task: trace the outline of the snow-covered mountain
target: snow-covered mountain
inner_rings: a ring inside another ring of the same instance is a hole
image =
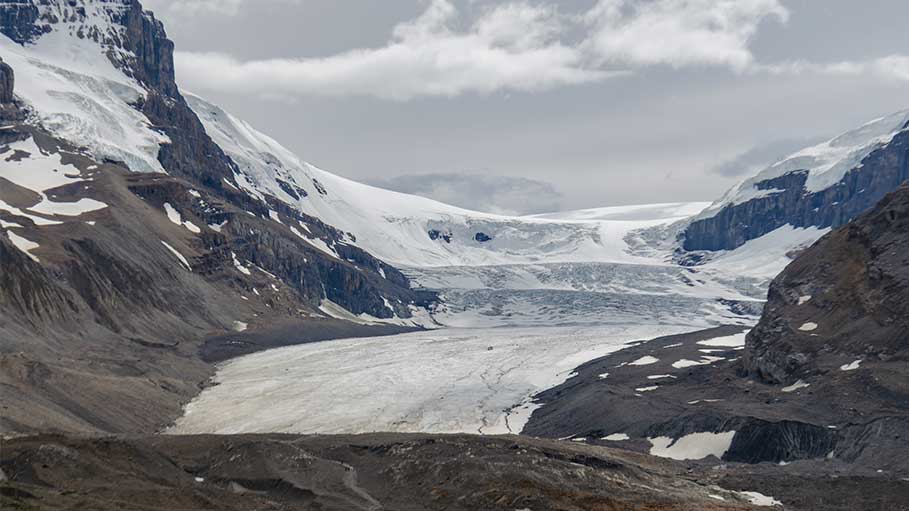
[[[729,250],[786,225],[798,228],[813,226],[820,228],[838,227],[870,208],[909,177],[909,166],[906,155],[909,144],[909,110],[904,110],[874,120],[823,143],[800,150],[733,187],[720,199],[693,218],[684,235],[684,249],[689,250]]]
[[[241,119],[196,95],[180,94],[172,71],[172,43],[165,38],[162,25],[133,0],[98,0],[78,2],[52,0],[41,2],[0,2],[5,37],[0,38],[4,60],[16,72],[15,93],[31,124],[78,148],[82,154],[100,162],[115,163],[137,173],[159,173],[184,178],[209,191],[332,260],[353,265],[353,271],[372,270],[385,279],[396,265],[424,286],[448,291],[449,302],[461,300],[463,308],[478,307],[477,301],[503,299],[476,296],[476,290],[627,292],[648,288],[641,274],[653,274],[656,281],[667,282],[665,272],[680,272],[671,258],[681,231],[685,249],[740,250],[711,256],[712,263],[694,270],[728,284],[710,284],[712,299],[760,298],[762,286],[789,261],[780,255],[812,241],[906,177],[906,165],[880,155],[904,143],[909,110],[882,118],[832,140],[797,153],[740,184],[715,203],[665,204],[605,208],[520,217],[476,212],[351,181],[311,165]],[[320,312],[350,319],[366,312],[370,316],[408,314],[409,304],[385,296],[370,307],[326,290],[322,298],[328,300]],[[603,268],[616,265],[646,269],[605,280]],[[202,232],[231,223],[210,213],[211,219],[196,218]],[[693,291],[662,284],[659,292],[689,296]],[[167,215],[191,215],[168,202]],[[250,262],[262,255],[254,249],[243,255]],[[8,214],[29,209],[9,206]],[[749,285],[740,283],[743,277],[755,279]]]
[[[273,196],[293,207],[353,235],[352,242],[380,258],[396,265],[420,267],[556,262],[642,262],[641,258],[628,253],[624,238],[631,231],[682,219],[702,209],[706,204],[671,204],[654,206],[609,208],[592,212],[567,213],[526,217],[502,216],[463,209],[425,198],[386,190],[358,183],[327,172],[302,160],[274,140],[229,113],[197,96],[187,95],[187,101],[200,118],[208,134],[238,165],[236,181],[242,189],[257,197]]]
[[[265,206],[276,200],[347,234],[343,241],[316,236],[299,224],[288,227],[309,243],[338,258],[337,242],[355,245],[392,264],[417,267],[538,262],[600,261],[633,262],[641,260],[627,253],[623,237],[633,230],[680,219],[700,208],[701,204],[662,206],[650,216],[623,215],[598,218],[591,215],[519,218],[469,211],[419,197],[384,190],[347,180],[310,165],[261,132],[198,96],[183,95],[206,133],[231,160],[213,165],[215,158],[208,158],[204,176],[190,175],[216,187],[237,187]],[[17,98],[28,108],[31,121],[100,161],[120,162],[131,171],[183,174],[186,163],[172,161],[183,133],[168,134],[163,125],[175,115],[156,115],[145,106],[155,101],[157,84],[165,83],[163,94],[174,93],[169,78],[136,70],[138,63],[149,60],[129,47],[130,33],[138,25],[135,2],[108,0],[77,3],[54,1],[37,3],[7,2],[0,4],[10,25],[0,43],[5,61],[15,70]],[[156,74],[165,74],[171,66],[165,62]],[[156,21],[150,22],[154,32],[161,30]],[[269,205],[271,212],[280,222],[280,214]],[[25,28],[29,16],[34,30]],[[169,47],[158,38],[160,48]]]
[[[40,2],[0,2],[3,30],[0,49],[16,76],[15,94],[28,124],[78,149],[81,155],[140,174],[169,175],[190,185],[181,192],[141,189],[140,194],[157,209],[156,214],[191,230],[188,246],[161,240],[195,269],[193,256],[206,266],[242,273],[243,266],[257,266],[302,293],[314,312],[348,320],[397,320],[411,316],[416,305],[428,303],[409,292],[409,281],[395,266],[420,285],[442,293],[446,303],[436,315],[454,324],[484,322],[490,318],[513,323],[596,321],[616,314],[616,305],[629,295],[641,310],[685,310],[687,317],[703,313],[707,304],[722,303],[720,317],[732,317],[728,303],[760,302],[765,284],[789,261],[784,254],[824,232],[805,228],[777,235],[758,252],[747,246],[699,269],[681,268],[671,261],[678,233],[707,203],[626,206],[520,217],[470,211],[424,198],[376,188],[342,178],[311,165],[241,119],[195,95],[179,93],[173,73],[172,46],[160,24],[134,0],[50,1]],[[212,245],[207,236],[227,235],[227,261],[210,262]],[[309,251],[317,251],[327,273],[311,274]],[[10,203],[7,214],[31,211],[32,204]],[[654,296],[679,296],[682,303],[660,305]],[[21,230],[13,235],[34,242],[42,235]],[[339,280],[333,273],[340,267],[347,276]],[[734,272],[725,271],[722,260],[729,260]],[[52,244],[39,245],[37,257]],[[102,196],[83,197],[104,203]]]

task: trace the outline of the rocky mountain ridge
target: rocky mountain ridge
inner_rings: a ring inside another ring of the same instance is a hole
[[[812,226],[820,228],[837,228],[871,208],[887,194],[909,179],[909,112],[900,112],[862,127],[815,148],[809,148],[775,165],[729,192],[727,198],[693,220],[681,235],[683,249],[689,252],[731,250],[787,224],[797,228]],[[846,169],[841,178],[835,182],[816,185],[811,182],[818,171],[808,168],[818,164],[819,155],[839,148],[836,142],[845,139],[840,145],[857,144],[855,149],[824,164],[831,167],[828,173],[840,168]],[[892,136],[858,142],[850,140],[876,124],[883,124],[884,133],[892,130]],[[793,168],[782,173],[778,169]]]
[[[44,123],[71,122],[67,117],[42,117],[37,105],[18,100],[17,70],[6,62],[0,64],[0,252],[0,336],[4,407],[0,427],[5,432],[45,430],[122,432],[155,431],[180,414],[180,406],[196,393],[214,369],[200,354],[206,337],[279,323],[284,325],[284,344],[317,338],[309,330],[323,328],[335,335],[372,335],[414,328],[408,318],[436,301],[434,293],[413,290],[404,274],[350,243],[351,236],[268,196],[254,197],[241,191],[233,180],[235,164],[210,138],[174,84],[172,46],[159,23],[135,1],[75,2],[47,0],[28,2],[0,0],[0,32],[26,50],[46,37],[66,37],[65,43],[97,45],[115,67],[140,84],[141,92],[133,106],[163,138],[156,159],[165,172],[136,172],[123,161],[103,158],[47,129]],[[79,85],[85,77],[39,63]],[[264,349],[270,343],[248,343],[242,352]],[[27,56],[3,55],[23,65],[33,65]]]

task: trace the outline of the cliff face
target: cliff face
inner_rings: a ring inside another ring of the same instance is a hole
[[[748,336],[744,360],[745,369],[765,381],[779,383],[831,371],[840,371],[840,367],[859,361],[852,370],[858,370],[862,363],[906,361],[909,357],[909,186],[903,186],[883,199],[872,211],[825,237],[804,252],[773,281],[762,319]]]
[[[0,105],[5,105],[13,102],[14,78],[12,68],[3,62],[2,58],[0,58]]]
[[[13,69],[0,58],[0,121],[11,121],[20,118],[21,114],[20,110],[15,103],[14,94],[15,77]]]
[[[20,44],[24,44],[31,41],[47,31],[46,27],[37,23],[39,12],[37,5],[32,2],[28,2],[8,0],[0,3],[0,24],[3,28],[3,33],[12,40]]]
[[[735,249],[751,239],[759,237],[787,224],[797,227],[837,228],[871,208],[887,194],[909,179],[909,132],[903,132],[896,135],[888,145],[872,152],[853,168],[835,185],[818,191],[809,191],[805,186],[809,172],[797,170],[780,176],[755,183],[755,189],[771,193],[740,203],[728,205],[714,216],[693,221],[683,233],[683,248],[687,251],[707,250],[711,251]]]

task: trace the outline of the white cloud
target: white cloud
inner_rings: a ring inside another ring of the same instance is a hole
[[[789,12],[776,0],[657,0],[645,2],[629,0],[601,0],[584,17],[593,30],[586,44],[601,62],[636,66],[661,64],[679,67],[694,65],[724,65],[742,71],[753,62],[754,58],[749,48],[749,43],[763,20],[775,18],[782,22],[788,21]]]
[[[404,100],[419,96],[453,96],[470,92],[485,94],[501,90],[532,91],[599,80],[616,73],[585,67],[579,50],[559,42],[560,22],[555,9],[522,3],[512,3],[486,10],[463,31],[454,29],[460,13],[449,0],[434,0],[419,17],[395,27],[391,41],[383,47],[353,50],[324,58],[274,59],[241,62],[228,55],[213,53],[177,53],[177,63],[181,79],[189,88],[225,90],[237,92],[279,95],[317,94],[324,95],[370,95],[388,99]]]
[[[897,55],[892,55],[874,61],[874,67],[879,74],[903,81],[909,81],[909,56]]]
[[[541,91],[561,86],[595,82],[651,66],[691,67],[696,66],[726,67],[736,72],[782,74],[822,73],[827,74],[851,74],[870,73],[879,78],[909,80],[909,57],[896,55],[871,61],[822,64],[795,61],[769,64],[757,62],[749,46],[764,21],[787,23],[789,11],[777,0],[598,0],[590,10],[572,15],[560,13],[554,3],[531,3],[521,0],[484,8],[472,20],[464,20],[454,0],[432,0],[417,18],[397,24],[385,46],[355,49],[320,58],[241,60],[223,53],[177,52],[176,59],[181,83],[197,91],[213,90],[256,95],[263,98],[288,100],[307,95],[338,96],[370,96],[401,101],[424,96],[450,97],[468,93],[487,94],[500,91]],[[209,9],[229,14],[238,11],[244,0],[171,0],[167,5],[173,9]],[[300,0],[267,0],[274,2],[296,2]]]
[[[891,55],[866,61],[843,61],[828,63],[823,63],[800,61],[793,61],[771,64],[755,64],[748,70],[753,73],[786,74],[796,75],[809,73],[839,76],[866,76],[878,79],[901,81],[909,81],[909,56],[901,55]]]

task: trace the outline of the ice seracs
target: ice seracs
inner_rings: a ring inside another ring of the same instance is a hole
[[[140,172],[165,172],[157,157],[160,145],[169,142],[168,138],[152,128],[147,118],[135,106],[145,95],[145,89],[114,66],[107,54],[123,50],[103,46],[86,37],[78,37],[77,30],[89,23],[103,33],[121,37],[125,28],[112,22],[108,8],[118,8],[113,2],[91,2],[84,4],[86,15],[84,20],[70,21],[76,18],[57,15],[58,22],[51,25],[51,31],[23,46],[0,34],[0,52],[5,60],[15,71],[15,92],[37,118],[41,125],[53,134],[86,149],[97,159],[123,162],[130,170]],[[42,9],[60,8],[63,2],[48,2]]]

